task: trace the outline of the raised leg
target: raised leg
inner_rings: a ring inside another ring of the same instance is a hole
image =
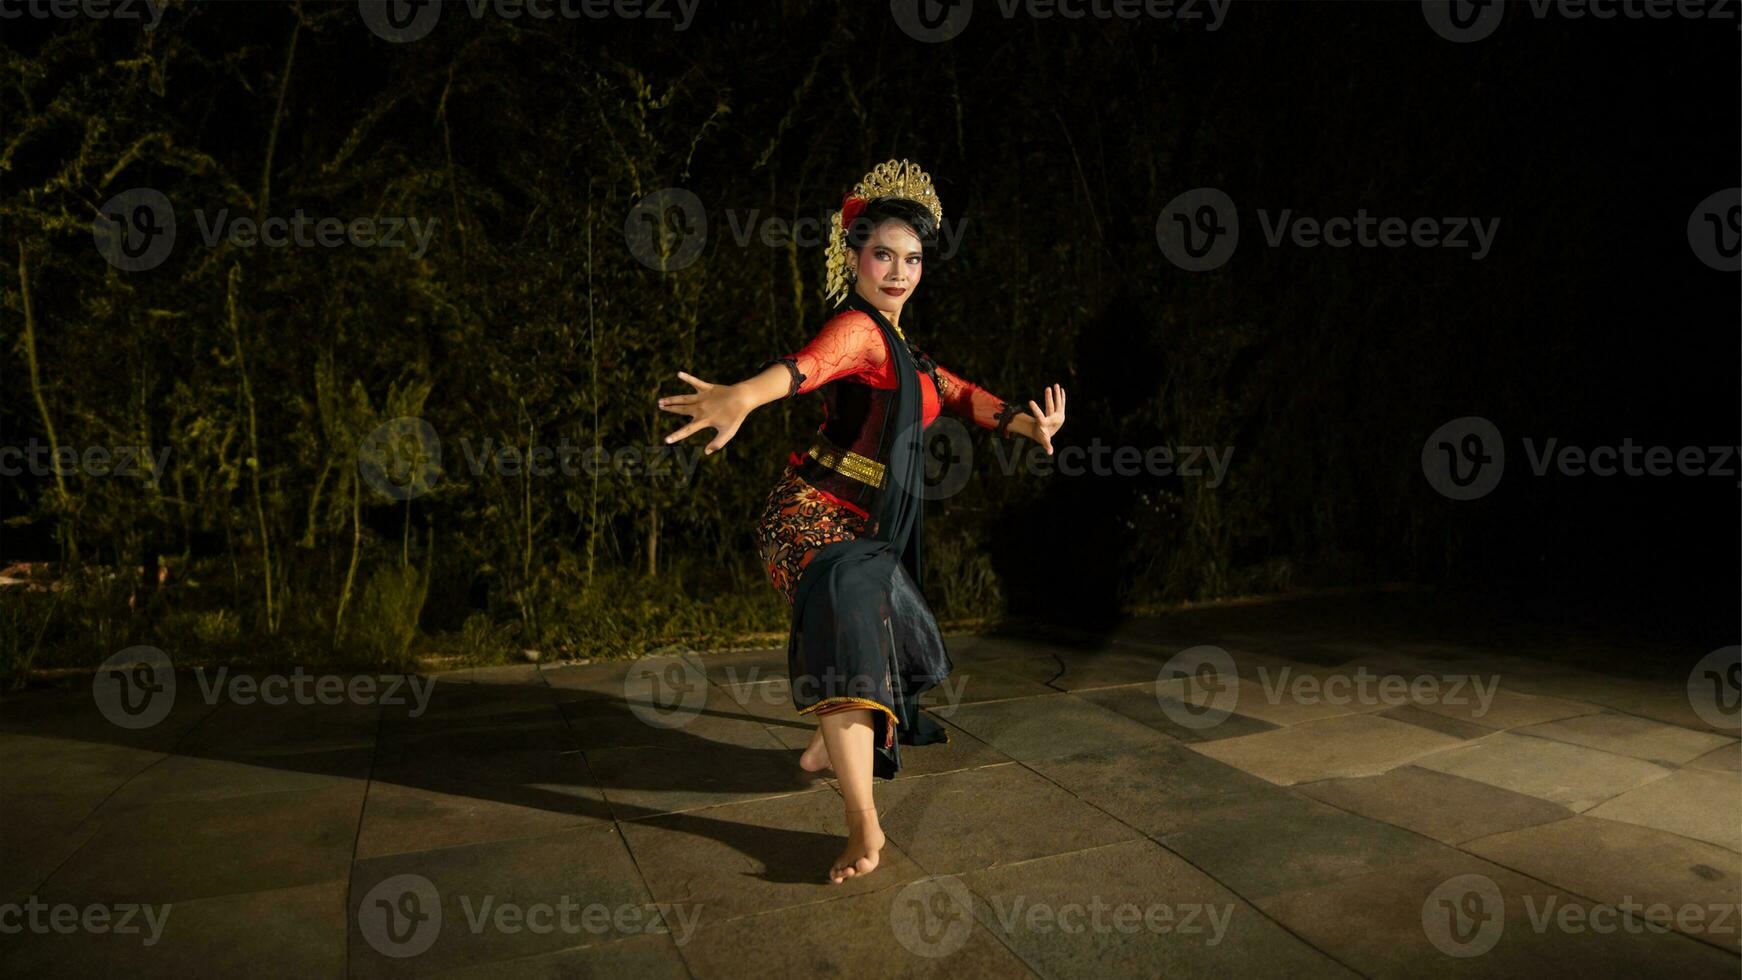
[[[809,772],[820,772],[831,768],[830,756],[819,719],[819,723],[799,761],[801,768]]]
[[[843,800],[848,836],[847,846],[828,873],[830,882],[837,884],[847,879],[871,873],[878,865],[885,838],[878,820],[873,792],[873,749],[875,729],[870,709],[836,711],[823,716],[819,724],[829,757],[836,771]]]

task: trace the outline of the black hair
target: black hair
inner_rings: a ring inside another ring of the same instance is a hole
[[[870,239],[874,230],[886,221],[893,220],[901,222],[911,229],[921,242],[922,251],[929,257],[938,245],[938,222],[926,206],[906,198],[894,197],[879,197],[869,201],[859,215],[850,223],[846,234],[848,246],[857,253]]]

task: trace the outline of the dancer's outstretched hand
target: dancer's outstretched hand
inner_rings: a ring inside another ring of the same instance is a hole
[[[691,384],[696,389],[695,393],[662,397],[656,402],[662,410],[691,416],[691,421],[666,437],[664,441],[668,444],[677,442],[704,428],[716,428],[716,435],[705,447],[706,455],[717,451],[733,438],[750,409],[736,386],[711,384],[680,370],[676,377]]]
[[[1026,403],[1037,421],[1035,427],[1035,441],[1039,442],[1050,456],[1054,452],[1050,437],[1062,427],[1065,417],[1065,392],[1061,385],[1055,383],[1044,390],[1045,410],[1044,414],[1032,399]]]

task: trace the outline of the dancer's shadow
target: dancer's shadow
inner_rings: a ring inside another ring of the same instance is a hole
[[[623,697],[563,698],[564,692],[542,684],[479,684],[436,680],[427,712],[414,718],[405,707],[370,705],[286,705],[207,703],[191,671],[176,672],[182,699],[161,723],[134,731],[116,726],[97,709],[90,689],[27,693],[0,700],[0,733],[110,744],[288,772],[355,778],[426,792],[598,820],[639,821],[717,841],[761,865],[762,872],[745,874],[774,883],[817,883],[842,843],[837,834],[783,828],[710,816],[712,806],[808,792],[831,792],[822,778],[798,769],[799,750],[778,747],[764,724],[810,729],[796,714],[790,722],[754,715],[713,684],[706,705],[690,712],[684,723],[660,728],[643,719],[668,711],[669,706]],[[44,786],[44,795],[70,795],[65,787]],[[13,788],[27,793],[38,789],[13,783]],[[56,827],[45,818],[43,836]]]

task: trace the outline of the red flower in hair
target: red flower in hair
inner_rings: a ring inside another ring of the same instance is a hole
[[[849,194],[843,198],[841,217],[841,225],[843,230],[850,229],[852,223],[863,210],[867,202],[863,199]]]

